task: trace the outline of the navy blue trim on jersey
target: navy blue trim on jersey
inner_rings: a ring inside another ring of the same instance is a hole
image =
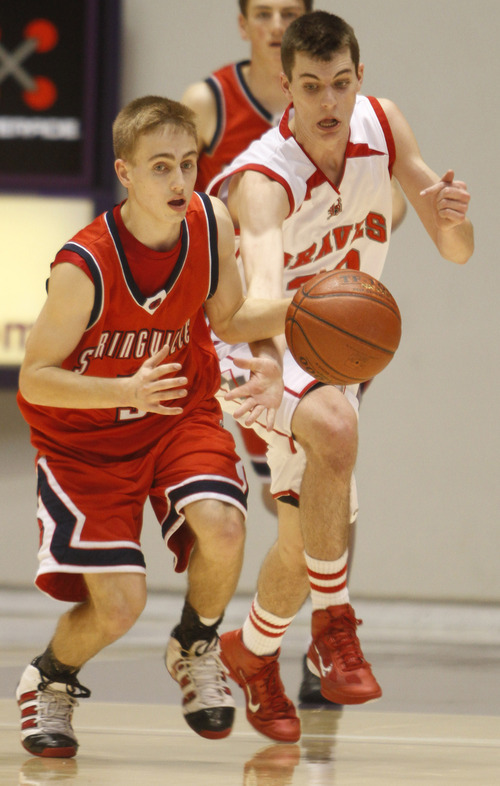
[[[213,93],[216,105],[216,126],[214,134],[209,145],[203,149],[202,153],[204,154],[211,155],[214,151],[219,143],[223,128],[224,122],[224,112],[221,91],[217,82],[214,78],[208,77],[205,81]]]
[[[181,224],[181,246],[179,254],[171,273],[160,290],[152,296],[144,296],[139,289],[133,277],[120,239],[118,229],[112,211],[108,211],[105,215],[105,220],[114,242],[127,286],[132,296],[140,306],[144,308],[150,313],[155,309],[149,307],[150,304],[160,304],[166,295],[171,291],[180,275],[185,264],[189,246],[189,235],[187,222],[184,218]]]
[[[38,464],[37,471],[38,478],[37,485],[37,493],[47,511],[56,524],[50,547],[51,554],[60,565],[70,565],[82,567],[82,573],[86,567],[110,567],[128,565],[134,565],[145,568],[145,560],[140,550],[133,548],[122,547],[112,548],[75,548],[70,545],[71,540],[77,520],[74,515],[57,495],[51,487],[46,474],[42,467]]]
[[[263,116],[266,121],[273,125],[273,115],[266,109],[260,103],[251,92],[243,76],[243,67],[249,64],[250,61],[247,60],[241,61],[235,64],[235,69],[240,86],[248,99],[257,112]]]
[[[250,459],[253,468],[257,475],[261,478],[270,479],[271,477],[271,472],[269,467],[265,459],[263,462]]]
[[[238,505],[246,510],[247,508],[247,493],[240,488],[231,483],[213,478],[206,478],[202,479],[195,479],[168,492],[167,496],[171,504],[170,512],[162,524],[162,533],[164,540],[167,535],[171,527],[179,521],[179,515],[175,507],[185,499],[195,495],[202,493],[204,499],[210,498],[210,495],[216,494],[225,497],[225,501],[230,503],[232,499]]]
[[[204,205],[205,211],[207,217],[210,257],[210,284],[206,300],[210,299],[215,293],[217,289],[219,280],[219,265],[218,242],[218,232],[217,223],[212,202],[209,196],[202,192],[195,192],[202,201]]]
[[[87,330],[93,326],[97,321],[102,312],[104,296],[103,283],[101,272],[98,264],[96,260],[90,252],[86,248],[75,242],[70,241],[63,246],[62,250],[67,250],[77,254],[84,260],[92,277],[95,290],[93,308],[88,322],[86,328]]]
[[[202,153],[208,155],[212,155],[217,147],[223,134],[225,125],[224,107],[223,92],[217,80],[217,77],[211,75],[205,79],[205,82],[212,91],[216,105],[216,126],[214,134],[208,146],[203,149]],[[256,112],[262,116],[271,126],[275,124],[273,116],[256,98],[252,93],[245,80],[243,74],[243,68],[251,63],[248,59],[234,63],[234,68],[237,81],[242,91]]]
[[[299,507],[299,500],[292,496],[293,495],[289,495],[283,494],[285,495],[279,496],[277,498],[278,500],[283,503],[288,504],[298,509]]]

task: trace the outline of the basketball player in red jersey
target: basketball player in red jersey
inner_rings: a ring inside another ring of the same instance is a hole
[[[144,503],[149,496],[178,572],[187,570],[188,589],[180,623],[173,631],[166,653],[166,666],[184,693],[183,710],[188,724],[203,737],[216,738],[230,734],[235,707],[220,662],[217,628],[238,581],[243,553],[247,482],[231,436],[221,425],[222,414],[215,396],[220,384],[220,368],[204,315],[215,333],[229,341],[247,338],[259,340],[282,332],[289,298],[278,301],[245,299],[234,253],[234,228],[226,208],[218,199],[193,192],[197,168],[197,136],[192,110],[168,99],[149,96],[133,101],[119,113],[113,127],[116,174],[128,193],[126,200],[82,229],[57,254],[51,268],[47,300],[30,334],[20,374],[19,406],[31,429],[31,440],[37,451],[39,550],[38,588],[55,598],[77,604],[60,619],[48,648],[25,669],[16,693],[22,716],[22,744],[31,754],[63,758],[75,755],[78,745],[71,723],[74,704],[90,692],[78,682],[77,671],[103,648],[128,632],[146,603],[146,570],[140,540]],[[279,364],[252,360],[253,380],[247,391],[253,402],[249,419],[266,411],[270,427],[283,390]]]
[[[313,8],[313,0],[239,0],[240,13],[238,20],[241,37],[250,43],[250,59],[226,65],[213,73],[205,80],[189,86],[181,99],[197,113],[199,156],[196,190],[204,190],[211,179],[215,176],[252,142],[278,123],[289,101],[281,86],[281,39],[288,25],[295,19]],[[255,472],[262,482],[262,499],[265,506],[271,513],[276,514],[276,504],[270,493],[270,473],[266,458],[267,444],[253,430],[241,427],[241,435]],[[307,668],[304,656],[302,681],[299,692],[301,703],[318,703],[327,701],[320,694],[319,681]],[[406,201],[396,180],[392,178],[392,231],[402,223],[406,213]],[[351,543],[350,558],[352,558],[355,527],[351,527]]]
[[[394,173],[442,258],[463,265],[474,251],[473,230],[467,214],[470,197],[466,185],[449,170],[440,178],[423,160],[411,128],[394,102],[360,94],[364,71],[354,30],[341,18],[319,11],[298,17],[287,29],[282,40],[283,86],[290,103],[279,124],[241,153],[207,189],[225,200],[240,234],[240,250],[249,294],[273,293],[276,298],[293,292],[318,271],[345,268],[364,271],[377,278],[382,274],[391,234],[391,177]],[[362,651],[356,630],[359,623],[349,600],[347,573],[349,527],[357,511],[353,471],[358,450],[357,386],[337,387],[319,384],[298,366],[287,349],[282,347],[285,391],[272,432],[266,434],[274,495],[278,497],[278,539],[264,559],[257,582],[257,592],[242,629],[221,636],[222,657],[233,678],[246,690],[247,717],[256,729],[276,740],[294,742],[300,736],[300,722],[280,680],[278,667],[279,647],[288,627],[308,595],[312,601],[311,642],[306,660],[320,680],[322,695],[339,704],[358,704],[380,697],[381,690]],[[221,346],[219,352],[224,387],[231,388],[231,359],[241,348]],[[281,348],[264,342],[258,349],[273,355]],[[226,395],[225,407],[239,396],[237,390]]]

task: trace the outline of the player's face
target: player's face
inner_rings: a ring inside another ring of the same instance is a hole
[[[302,0],[249,0],[246,16],[239,15],[240,32],[243,39],[250,41],[252,49],[252,59],[262,58],[279,69],[281,62],[281,41],[285,30],[293,20],[305,13],[305,7]]]
[[[161,224],[180,224],[186,213],[194,188],[197,170],[197,152],[195,139],[187,131],[168,125],[156,131],[142,135],[138,141],[131,161],[122,162],[125,173],[123,179],[117,167],[118,177],[127,189],[132,208],[147,221]]]
[[[327,143],[347,142],[349,131],[349,125],[356,99],[362,83],[363,67],[360,63],[357,73],[348,48],[346,47],[333,55],[332,59],[327,62],[311,58],[304,53],[297,53],[290,80],[283,74],[282,85],[289,100],[293,102],[295,110],[294,125],[294,133],[300,143],[305,144],[309,141],[316,143],[320,141]]]

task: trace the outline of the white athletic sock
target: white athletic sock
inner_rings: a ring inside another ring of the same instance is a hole
[[[347,587],[347,565],[348,553],[347,549],[339,559],[331,561],[319,560],[311,557],[305,552],[305,557],[311,588],[311,596],[313,611],[320,609],[325,609],[330,606],[349,603],[349,595]]]
[[[248,616],[243,626],[242,633],[242,639],[245,646],[256,655],[270,655],[275,653],[279,649],[284,635],[294,617],[286,618],[279,617],[263,609],[258,602],[256,594],[254,599]]]
[[[198,615],[201,623],[206,626],[209,627],[215,626],[216,624],[221,618],[220,616],[213,618],[203,617],[199,615]]]

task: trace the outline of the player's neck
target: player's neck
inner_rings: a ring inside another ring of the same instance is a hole
[[[276,69],[270,70],[269,65],[253,60],[243,68],[243,77],[250,91],[259,103],[272,114],[281,114],[286,107],[287,103],[286,97],[281,87],[280,70]]]
[[[289,125],[292,132],[296,139],[316,165],[334,185],[338,186],[342,178],[344,168],[346,151],[348,138],[340,136],[327,142],[325,139],[316,139],[312,136],[307,134],[302,128],[297,128],[293,117]]]
[[[176,221],[171,223],[169,222],[159,222],[152,217],[147,215],[129,200],[122,205],[121,212],[121,216],[126,229],[141,243],[145,246],[155,251],[168,251],[175,247],[179,239],[181,230],[181,223]]]

